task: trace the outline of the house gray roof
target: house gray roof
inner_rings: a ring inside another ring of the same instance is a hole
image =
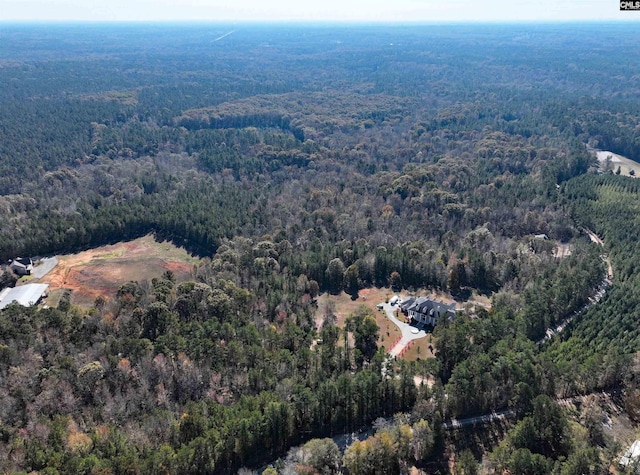
[[[446,314],[455,315],[455,303],[448,304],[425,297],[420,297],[407,308],[407,311],[414,311],[421,314],[437,317]]]
[[[30,258],[17,258],[12,261],[11,262],[11,266],[14,267],[24,268],[28,268],[33,266],[33,264]]]
[[[46,291],[49,286],[48,284],[27,284],[21,286],[5,289],[0,293],[0,309],[3,309],[14,301],[23,306],[28,307],[36,304]]]
[[[416,299],[413,297],[409,297],[405,299],[404,299],[400,305],[401,310],[406,311],[407,311],[410,306],[414,303]]]

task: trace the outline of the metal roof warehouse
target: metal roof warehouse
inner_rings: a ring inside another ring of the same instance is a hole
[[[21,305],[27,307],[37,304],[38,302],[46,292],[49,285],[47,284],[25,284],[27,285],[4,289],[0,294],[0,311],[13,302],[16,302]]]

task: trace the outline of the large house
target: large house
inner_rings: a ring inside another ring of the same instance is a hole
[[[448,304],[443,302],[425,297],[415,298],[411,297],[406,299],[401,303],[400,308],[410,319],[418,323],[434,326],[442,316],[451,319],[455,318],[455,303]]]
[[[17,275],[21,276],[26,275],[30,275],[33,268],[33,261],[29,258],[22,258],[18,257],[11,262],[10,267]]]

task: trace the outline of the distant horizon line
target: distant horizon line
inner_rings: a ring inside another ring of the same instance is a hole
[[[621,18],[595,19],[534,19],[466,20],[362,20],[353,19],[309,20],[304,19],[274,20],[254,20],[248,19],[238,20],[224,19],[220,20],[214,19],[146,20],[102,20],[98,19],[92,20],[84,19],[72,20],[58,19],[46,20],[8,20],[0,19],[0,25],[119,25],[139,24],[158,25],[183,25],[198,24],[203,25],[207,24],[228,25],[282,25],[303,26],[307,25],[328,26],[338,25],[343,26],[349,25],[370,26],[409,26],[432,25],[491,25],[542,24],[620,24],[635,23],[640,21],[640,17],[636,18],[631,17],[626,19]]]

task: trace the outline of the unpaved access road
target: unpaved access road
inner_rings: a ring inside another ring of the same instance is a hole
[[[601,256],[607,266],[606,274],[598,287],[583,307],[561,322],[554,328],[548,328],[544,337],[536,342],[538,346],[548,341],[556,335],[560,333],[576,318],[602,299],[606,293],[607,289],[611,286],[613,278],[613,268],[610,259],[607,254],[603,253]],[[604,243],[602,239],[593,232],[585,228],[584,231],[589,237],[591,241],[598,244],[602,247],[604,247]]]

